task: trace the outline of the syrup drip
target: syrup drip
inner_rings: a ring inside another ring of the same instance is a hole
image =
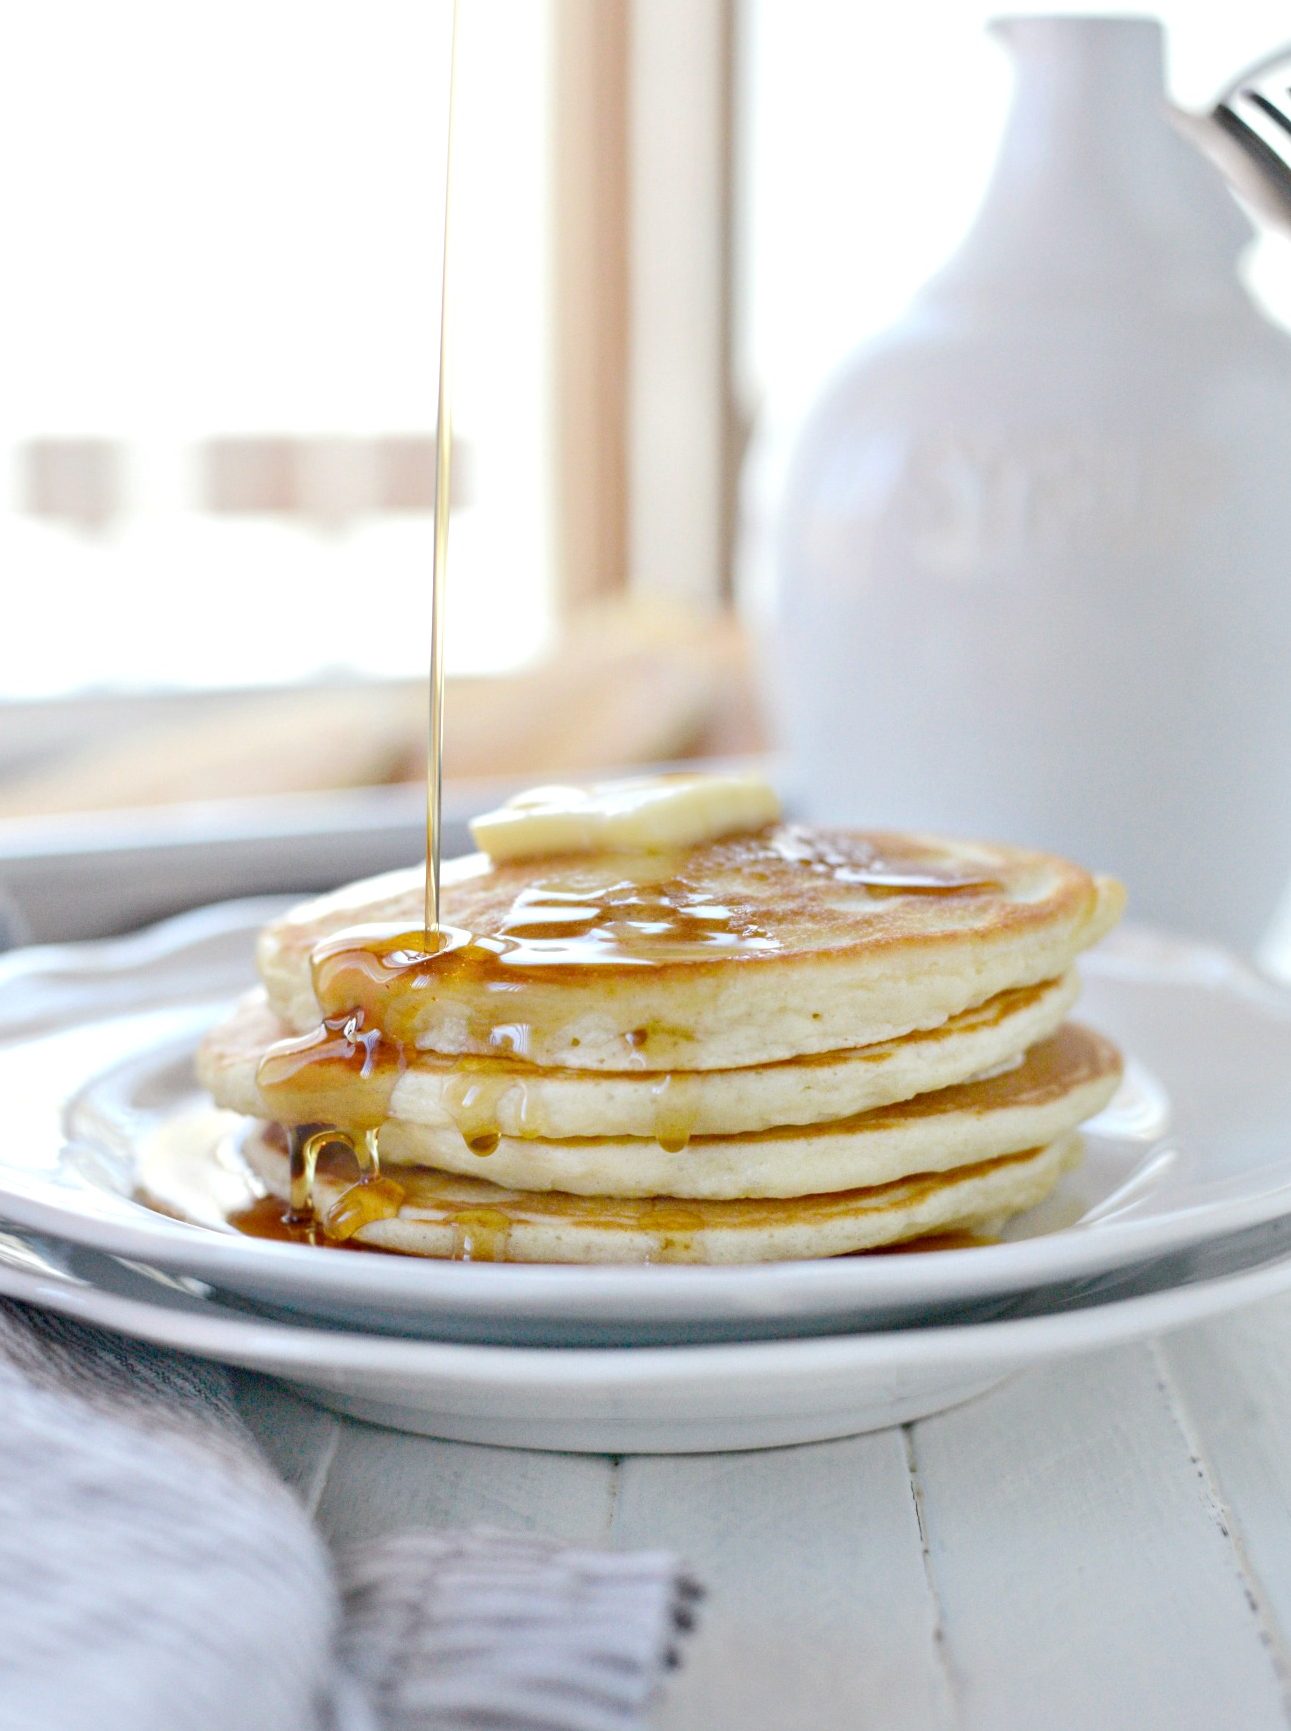
[[[403,1187],[380,1173],[378,1129],[368,1127],[356,1136],[334,1128],[306,1125],[293,1128],[289,1137],[290,1196],[282,1218],[289,1227],[304,1228],[311,1233],[310,1241],[316,1241],[317,1216],[313,1201],[319,1161],[330,1151],[351,1157],[358,1169],[359,1177],[341,1192],[320,1223],[327,1239],[341,1243],[370,1222],[397,1214],[405,1196]]]
[[[410,930],[396,924],[373,924],[349,928],[315,946],[311,959],[312,989],[323,1013],[325,1026],[355,1017],[358,1031],[378,1029],[388,1042],[391,1055],[415,1044],[418,1020],[425,1002],[486,965],[490,939],[477,939],[461,929],[442,926],[432,933]]]
[[[454,1260],[485,1262],[505,1261],[511,1230],[511,1221],[507,1214],[497,1209],[482,1207],[464,1210],[452,1216],[451,1222],[453,1237],[451,1256]]]
[[[318,1154],[331,1138],[329,1133],[316,1131],[311,1125],[292,1128],[290,1135],[290,1192],[286,1218],[293,1224],[302,1224],[313,1221],[312,1201]]]
[[[404,1188],[390,1178],[372,1174],[349,1187],[329,1208],[323,1219],[323,1229],[328,1239],[344,1243],[363,1227],[379,1220],[396,1217],[405,1198]]]
[[[458,1063],[445,1089],[445,1104],[467,1146],[476,1154],[485,1157],[495,1152],[503,1134],[498,1119],[498,1108],[503,1097],[513,1085],[513,1076],[505,1067],[487,1059],[462,1058]]]
[[[266,1052],[257,1069],[258,1085],[280,1121],[289,1124],[311,1123],[319,1130],[336,1123],[356,1132],[376,1131],[388,1116],[391,1096],[404,1064],[402,1047],[392,1043],[376,1027],[366,1027],[361,1011],[327,1018],[314,1034],[278,1042]]]
[[[692,1262],[700,1259],[694,1240],[696,1234],[703,1231],[707,1224],[706,1214],[697,1207],[666,1200],[659,1200],[640,1204],[639,1223],[645,1230],[655,1235],[657,1250],[645,1260],[649,1262]]]
[[[695,1076],[682,1072],[672,1072],[664,1075],[652,1088],[654,1111],[654,1137],[659,1146],[667,1153],[680,1153],[688,1146],[694,1127],[699,1105],[699,1087]]]

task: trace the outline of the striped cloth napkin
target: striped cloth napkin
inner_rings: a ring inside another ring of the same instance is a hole
[[[236,1412],[227,1375],[219,1368],[138,1345],[0,1300],[0,1731],[511,1731],[633,1731],[691,1627],[698,1590],[666,1554],[577,1551],[543,1539],[490,1532],[398,1534],[333,1558],[287,1487],[272,1473]]]

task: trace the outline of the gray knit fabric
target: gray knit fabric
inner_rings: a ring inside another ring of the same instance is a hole
[[[492,1533],[396,1535],[333,1560],[294,1497],[269,1469],[235,1411],[224,1372],[0,1300],[0,1731],[629,1731],[638,1725],[690,1622],[695,1590],[666,1555],[580,1552],[540,1539]]]

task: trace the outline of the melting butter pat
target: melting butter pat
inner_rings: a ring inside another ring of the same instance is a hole
[[[600,783],[585,787],[553,786],[532,789],[472,821],[470,827],[476,846],[496,861],[570,853],[654,852],[697,844],[732,834],[756,830],[780,818],[780,801],[766,780],[754,774],[690,774],[680,773]]]

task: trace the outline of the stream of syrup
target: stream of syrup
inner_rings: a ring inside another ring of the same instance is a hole
[[[289,1231],[322,1231],[331,1242],[345,1242],[371,1221],[396,1215],[404,1199],[404,1188],[380,1171],[379,1136],[395,1081],[404,1068],[404,1042],[384,1027],[382,1017],[354,1003],[336,1010],[334,998],[320,998],[324,1018],[315,1033],[274,1046],[260,1064],[258,1083],[271,1102],[281,1103],[289,1131],[290,1197],[283,1221]],[[440,918],[444,696],[444,637],[453,447],[451,383],[453,172],[459,41],[459,0],[452,0],[445,153],[438,367],[429,675],[424,930],[400,936],[423,963],[467,935],[445,933]],[[321,1152],[339,1144],[353,1156],[358,1175],[319,1221],[314,1206],[314,1179]],[[325,1112],[325,1121],[301,1123],[296,1111],[303,1090],[338,1110]]]
[[[605,964],[647,966],[726,954],[755,955],[779,948],[774,937],[709,893],[654,867],[584,891],[541,882],[522,889],[491,936],[478,936],[444,925],[441,904],[444,642],[453,444],[451,387],[454,146],[460,0],[453,0],[449,65],[439,342],[429,678],[424,905],[421,931],[398,925],[352,928],[317,946],[310,964],[322,1020],[316,1031],[272,1046],[259,1065],[258,1084],[279,1123],[287,1127],[291,1198],[285,1208],[265,1200],[234,1224],[251,1233],[310,1242],[347,1243],[367,1224],[398,1215],[407,1187],[381,1172],[379,1141],[428,1000],[468,981],[477,997],[494,993],[500,1010],[475,1010],[471,1038],[493,1055],[461,1058],[444,1090],[444,1103],[469,1148],[484,1159],[499,1145],[498,1104],[516,1080],[512,1062],[527,1055],[527,1026],[505,1016],[505,995],[514,990],[517,969],[551,974]],[[840,862],[811,841],[780,857],[848,883],[866,883],[876,894],[982,888],[981,877]],[[661,1148],[679,1154],[689,1143],[697,1109],[698,1084],[684,1073],[663,1073],[652,1083],[654,1132]],[[495,1208],[471,1208],[454,1221],[454,1255],[481,1261],[505,1258],[509,1219]],[[696,1213],[664,1199],[653,1212],[665,1246],[696,1230]],[[354,1175],[322,1213],[315,1206],[319,1161],[349,1161]],[[628,1061],[649,1030],[627,1033]],[[282,1231],[272,1230],[275,1205]]]
[[[451,31],[445,161],[437,404],[433,560],[432,564],[426,824],[427,853],[424,898],[424,932],[433,934],[440,928],[440,885],[442,846],[442,776],[444,704],[444,636],[453,444],[450,361],[452,224],[454,179],[453,170],[458,43],[459,0],[453,0]]]

